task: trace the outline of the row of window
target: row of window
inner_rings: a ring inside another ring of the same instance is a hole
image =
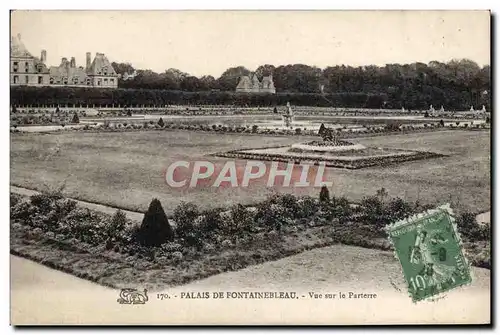
[[[51,77],[49,81],[51,85],[52,84],[61,84],[61,80],[57,80],[57,81],[53,78]],[[15,84],[19,84],[20,80],[19,76],[15,75],[14,77],[13,75],[13,83]],[[90,77],[86,79],[86,84],[91,87],[92,82]],[[68,83],[68,78],[64,77],[62,80],[62,84],[67,85]],[[43,78],[42,76],[38,76],[38,84],[43,84]],[[78,83],[78,78],[74,77],[72,81],[72,84],[77,85]],[[101,87],[102,83],[101,79],[97,79],[97,85]],[[108,80],[109,79],[105,78],[103,79],[104,85],[108,85]],[[25,83],[28,84],[29,82],[29,76],[25,76]],[[109,84],[114,84],[114,79],[112,78],[110,79],[109,80]],[[84,84],[83,80],[80,84]]]
[[[18,77],[17,75],[13,77],[13,80],[14,84],[19,84],[20,82],[19,75]],[[43,78],[42,76],[38,76],[38,84],[43,84]],[[28,84],[29,82],[29,76],[25,76],[24,79],[25,79],[25,83]]]
[[[13,62],[12,72],[19,72],[19,62]],[[38,73],[42,73],[43,69],[43,65],[41,64],[37,64],[36,67],[36,69]],[[23,72],[29,72],[29,63],[27,62],[25,62],[25,66],[24,70],[26,70]]]

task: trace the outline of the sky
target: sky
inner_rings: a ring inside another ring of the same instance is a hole
[[[156,72],[162,72],[169,68],[175,68],[196,76],[211,75],[217,78],[228,68],[241,65],[253,71],[262,64],[284,65],[301,63],[322,68],[343,64],[354,66],[439,61],[445,62],[455,58],[469,58],[481,66],[490,64],[490,13],[486,11],[14,11],[11,15],[11,36],[20,34],[24,44],[33,55],[39,56],[42,49],[47,50],[47,65],[58,65],[63,57],[75,57],[77,65],[85,65],[85,52],[103,52],[111,62],[128,62],[138,69],[150,69]]]

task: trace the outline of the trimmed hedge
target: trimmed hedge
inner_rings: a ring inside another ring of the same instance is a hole
[[[17,86],[10,89],[11,104],[20,106],[29,105],[37,106],[42,105],[77,105],[102,107],[114,105],[129,106],[143,105],[148,106],[171,105],[224,105],[247,106],[267,106],[284,105],[288,102],[296,106],[308,106],[329,107],[333,105],[344,107],[365,107],[367,99],[374,94],[359,92],[347,92],[324,95],[313,93],[285,93],[269,94],[265,93],[255,94],[240,93],[228,91],[212,91],[192,92],[165,90],[141,89],[104,89],[80,87],[37,87]]]

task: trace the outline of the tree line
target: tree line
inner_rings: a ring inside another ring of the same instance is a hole
[[[120,75],[135,73],[133,78],[126,80],[120,80],[118,89],[81,88],[67,87],[11,87],[11,105],[90,105],[103,106],[108,105],[133,106],[144,105],[148,106],[173,105],[207,105],[268,106],[284,105],[288,101],[294,105],[330,107],[386,108],[427,110],[431,104],[438,110],[442,105],[447,110],[462,110],[469,109],[471,105],[478,110],[483,105],[491,111],[490,66],[481,67],[472,61],[464,59],[442,63],[438,62],[405,64],[388,64],[384,66],[373,66],[354,67],[342,65],[321,69],[316,67],[300,64],[276,66],[268,64],[260,66],[255,71],[260,80],[264,76],[272,74],[277,94],[250,94],[236,93],[235,88],[241,76],[251,74],[250,70],[242,66],[228,68],[218,79],[211,76],[196,77],[176,69],[169,69],[160,74],[150,70],[137,70],[129,63],[111,63]]]
[[[438,109],[441,105],[448,109],[467,109],[472,105],[479,109],[483,104],[490,108],[490,66],[481,67],[476,63],[466,58],[445,63],[434,61],[427,64],[423,63],[375,65],[354,67],[344,65],[321,68],[300,64],[275,66],[270,64],[261,65],[255,71],[260,80],[267,75],[272,75],[277,92],[292,94],[349,95],[364,94],[365,99],[371,99],[368,104],[381,103],[379,107],[417,109],[428,108],[431,103]],[[219,79],[209,75],[198,78],[176,69],[169,69],[160,74],[150,70],[135,70],[131,64],[123,63],[111,63],[119,74],[136,72],[136,76],[128,80],[120,80],[119,88],[168,90],[190,92],[213,91],[234,92],[241,76],[249,75],[251,71],[243,66],[232,67],[223,72]],[[363,107],[368,102],[364,100],[361,105],[357,102],[358,107]]]

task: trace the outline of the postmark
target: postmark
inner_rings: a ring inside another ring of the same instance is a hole
[[[399,259],[408,288],[408,293],[415,303],[441,294],[461,286],[470,284],[472,280],[471,270],[464,253],[460,237],[456,227],[452,209],[446,204],[437,208],[388,225],[386,231],[395,251],[395,255]]]

